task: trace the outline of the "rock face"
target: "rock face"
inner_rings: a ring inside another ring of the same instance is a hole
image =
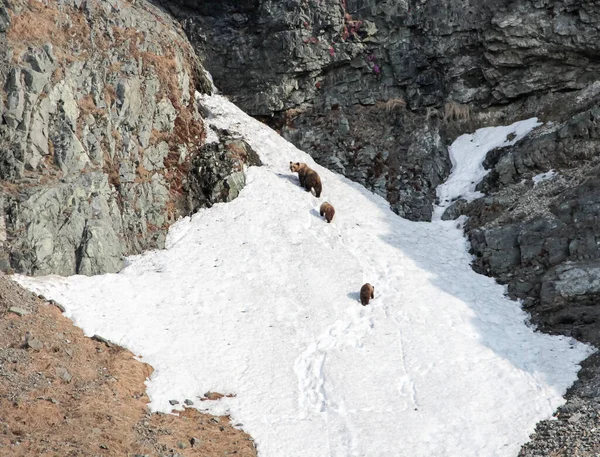
[[[206,142],[192,160],[191,167],[186,186],[188,198],[188,207],[192,213],[203,207],[210,207],[215,203],[228,202],[236,198],[246,182],[245,171],[246,166],[261,166],[262,163],[257,153],[243,140],[232,137],[227,131],[218,131],[218,141]]]
[[[318,162],[361,183],[388,199],[396,213],[415,220],[429,220],[436,187],[448,175],[450,167],[446,147],[456,134],[486,123],[519,121],[525,113],[538,112],[541,97],[550,92],[566,92],[584,89],[597,80],[600,12],[593,0],[557,0],[512,2],[505,0],[459,2],[455,1],[357,0],[287,1],[269,0],[235,1],[161,0],[184,24],[187,33],[219,88],[250,114],[264,116],[289,139],[312,155]],[[556,113],[548,112],[545,120],[554,119]]]
[[[163,246],[167,228],[179,216],[188,212],[186,185],[192,161],[205,137],[202,120],[197,110],[194,92],[210,90],[210,83],[192,48],[178,25],[162,10],[146,2],[68,0],[60,2],[43,2],[15,0],[0,8],[0,40],[2,91],[0,138],[0,267],[30,274],[91,274],[119,271],[124,255]]]

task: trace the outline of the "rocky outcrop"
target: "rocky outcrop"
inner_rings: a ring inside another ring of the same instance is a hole
[[[507,0],[456,2],[441,0],[426,1],[382,0],[277,1],[271,0],[234,1],[162,0],[164,4],[185,21],[187,31],[222,90],[233,96],[236,102],[254,115],[267,115],[299,106],[303,103],[338,103],[347,106],[403,97],[411,110],[429,106],[439,108],[450,99],[459,103],[479,103],[486,106],[549,90],[567,91],[581,89],[594,82],[599,65],[594,57],[598,51],[600,13],[594,0],[549,0],[542,2],[530,0],[516,4]]]
[[[546,123],[513,147],[489,152],[485,165],[491,171],[477,188],[487,195],[470,203],[458,201],[444,215],[452,219],[462,214],[469,216],[465,226],[475,257],[473,265],[477,271],[496,278],[507,286],[509,295],[522,301],[536,327],[549,333],[568,335],[600,347],[600,315],[598,308],[600,273],[600,178],[600,111],[599,84],[594,84],[586,91],[557,95],[548,107],[559,110],[555,116],[561,120]],[[598,422],[597,407],[600,402],[600,359],[597,354],[585,362],[578,381],[568,394],[568,403],[557,412],[558,420],[539,423],[531,443],[524,447],[520,455],[524,457],[548,455],[574,449],[586,450],[597,449],[598,440],[586,432]]]
[[[512,2],[501,0],[479,2],[372,0],[277,1],[273,0],[231,1],[161,0],[183,23],[187,33],[220,88],[248,113],[263,117],[322,164],[363,184],[388,199],[396,213],[415,220],[429,220],[436,187],[448,174],[450,167],[445,146],[459,133],[484,124],[508,123],[541,111],[545,105],[544,120],[559,120],[565,107],[557,102],[558,94],[590,88],[599,76],[600,11],[592,0],[560,0]]]
[[[0,267],[30,274],[91,274],[119,271],[124,255],[163,247],[168,225],[189,211],[186,185],[193,159],[206,137],[193,93],[210,90],[210,81],[180,27],[162,10],[145,1],[129,2],[124,0],[43,2],[15,0],[0,9],[0,50],[6,57],[0,65],[3,95],[0,131],[0,186],[1,190]]]
[[[219,131],[217,135],[218,141],[207,141],[200,149],[198,154],[192,159],[191,166],[186,185],[189,211],[194,212],[203,207],[209,207],[216,203],[228,202],[236,198],[246,182],[245,168],[249,166],[261,166],[262,162],[257,154],[248,143],[241,139],[233,137],[228,131]]]
[[[466,227],[476,259],[474,265],[478,271],[497,278],[508,285],[508,294],[523,300],[524,306],[531,312],[533,321],[544,328],[579,337],[595,344],[600,344],[597,315],[587,304],[594,301],[593,276],[582,275],[578,281],[590,281],[588,291],[570,295],[558,285],[566,277],[586,271],[596,262],[600,262],[600,224],[600,207],[597,202],[600,197],[600,181],[597,176],[600,169],[600,93],[588,91],[584,98],[579,94],[569,94],[570,100],[561,100],[572,108],[580,104],[579,113],[560,122],[548,123],[513,147],[489,153],[485,164],[491,171],[478,187],[486,196],[462,207],[455,215],[464,214],[469,216]]]

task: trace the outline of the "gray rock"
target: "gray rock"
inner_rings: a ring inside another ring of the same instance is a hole
[[[0,8],[0,33],[2,33],[6,32],[10,24],[10,15],[8,14],[8,10],[3,6],[1,7]]]
[[[245,141],[231,137],[227,132],[218,132],[220,138],[219,142],[204,145],[193,159],[190,173],[187,184],[189,198],[188,203],[189,211],[193,212],[203,206],[210,206],[218,202],[227,202],[236,198],[245,184],[245,167],[250,166],[259,166],[263,164],[257,154]]]
[[[187,405],[190,406],[194,405],[194,402],[192,400],[188,399],[187,399],[183,402]]]
[[[54,300],[50,299],[52,300],[48,300],[50,301],[48,302],[56,307],[63,313],[66,311],[65,307],[59,303]]]
[[[564,300],[575,299],[582,296],[600,294],[600,262],[589,261],[587,262],[566,262],[553,270],[554,276],[552,283],[553,293]],[[551,299],[544,295],[545,288],[542,286],[541,298],[543,302]]]
[[[16,314],[20,316],[23,316],[29,314],[31,313],[29,311],[22,308],[13,306],[8,309],[9,312]]]
[[[28,338],[26,343],[28,348],[38,351],[42,350],[44,345],[43,344],[39,339],[35,338]]]
[[[595,344],[600,344],[597,327],[600,316],[590,304],[595,302],[600,292],[598,280],[600,256],[600,247],[596,241],[600,235],[597,222],[600,215],[600,206],[596,203],[600,197],[600,182],[593,168],[584,163],[580,168],[562,171],[572,176],[571,180],[556,179],[544,186],[524,188],[516,183],[497,191],[490,184],[505,186],[498,181],[488,181],[488,191],[496,192],[498,196],[471,203],[465,212],[471,217],[466,226],[476,258],[474,265],[481,272],[495,276],[507,284],[510,295],[522,299],[532,314],[532,320],[542,328],[577,336]]]
[[[153,126],[160,132],[172,132],[174,126],[174,122],[178,114],[171,102],[167,99],[163,99],[157,104],[154,118],[154,122]]]
[[[64,382],[69,383],[70,383],[73,377],[72,376],[67,369],[66,369],[62,367],[58,367],[57,369],[56,367],[56,373]]]
[[[444,212],[442,216],[442,220],[454,220],[456,219],[465,213],[468,206],[468,202],[463,199],[459,199],[451,204]]]
[[[93,340],[100,342],[104,344],[108,347],[112,347],[114,345],[110,341],[96,334],[91,337],[92,341]]]
[[[160,169],[164,167],[163,163],[169,152],[169,147],[167,143],[163,141],[154,147],[150,147],[144,152],[143,161],[144,168],[149,171],[152,171],[156,169]]]
[[[169,402],[171,405],[175,405],[179,404],[179,401],[175,400],[169,400]]]

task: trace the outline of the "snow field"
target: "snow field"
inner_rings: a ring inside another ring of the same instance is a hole
[[[195,399],[209,390],[237,396],[200,404],[213,413],[229,415],[255,438],[260,457],[349,457],[515,456],[538,420],[548,418],[562,402],[565,390],[576,378],[579,363],[592,349],[573,340],[536,333],[525,325],[526,316],[517,303],[504,298],[504,287],[472,271],[466,242],[455,222],[415,223],[400,218],[390,211],[387,202],[346,179],[321,168],[299,150],[219,96],[205,97],[201,101],[212,114],[207,123],[241,134],[259,154],[265,166],[249,168],[246,187],[234,202],[215,205],[175,224],[170,230],[166,249],[132,257],[124,270],[117,275],[30,278],[18,277],[20,283],[65,305],[68,316],[89,335],[96,333],[127,347],[156,369],[147,385],[153,411],[172,411],[169,400]],[[305,161],[319,173],[324,184],[321,200],[304,191],[289,169],[289,161]],[[375,285],[375,299],[366,307],[360,306],[358,292],[365,281]],[[333,203],[337,214],[330,225],[318,215],[322,201]]]

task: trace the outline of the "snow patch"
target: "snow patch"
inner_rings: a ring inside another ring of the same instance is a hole
[[[208,144],[217,143],[219,142],[219,138],[216,132],[207,124],[205,124],[204,128],[206,132],[206,136],[205,143]]]
[[[147,383],[151,410],[171,412],[170,400],[194,399],[208,391],[237,394],[201,404],[214,414],[228,414],[254,437],[260,457],[380,457],[400,454],[415,457],[513,457],[540,420],[549,418],[574,380],[581,360],[593,351],[573,339],[536,333],[525,324],[526,318],[518,303],[505,298],[503,286],[471,269],[467,241],[453,222],[417,223],[395,216],[386,201],[352,182],[317,165],[307,155],[218,95],[200,99],[210,115],[206,123],[242,136],[259,154],[265,166],[248,168],[247,184],[236,200],[204,209],[171,227],[165,249],[134,256],[120,273],[95,276],[16,278],[21,284],[64,305],[68,316],[89,335],[97,334],[128,347],[156,369]],[[289,161],[306,161],[320,174],[323,182],[322,200],[303,190],[289,168]],[[486,151],[504,142],[507,133],[526,129],[514,127],[502,134],[476,134],[477,144]],[[358,302],[360,286],[367,281],[375,286],[375,299],[365,308]],[[336,206],[336,217],[329,225],[318,215],[319,204],[327,199]]]
[[[469,202],[485,195],[475,188],[490,171],[483,168],[483,164],[488,152],[496,148],[511,146],[523,138],[536,127],[542,125],[536,117],[522,121],[516,122],[508,126],[490,127],[478,129],[472,134],[464,134],[457,138],[449,148],[449,153],[452,165],[452,169],[449,178],[436,189],[438,204],[434,208],[432,220],[440,220],[445,210],[456,200],[461,197]]]
[[[206,77],[209,81],[211,86],[211,93],[214,95],[219,94],[219,91],[215,84],[212,76],[210,72],[204,68],[203,69],[204,73]],[[196,93],[196,96],[198,96],[198,93]]]
[[[534,187],[535,187],[541,182],[553,179],[557,174],[558,173],[553,170],[549,170],[548,172],[543,173],[533,176],[532,179]]]

